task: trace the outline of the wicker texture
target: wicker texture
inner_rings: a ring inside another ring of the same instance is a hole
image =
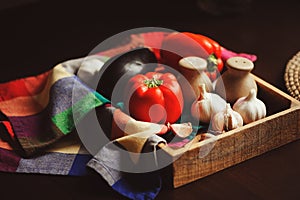
[[[286,85],[288,91],[291,95],[292,96],[298,100],[300,100],[300,75],[299,77],[300,69],[300,51],[290,59],[286,66],[285,74],[284,77]]]

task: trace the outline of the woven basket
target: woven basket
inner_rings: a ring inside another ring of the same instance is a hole
[[[286,66],[285,73],[284,77],[287,89],[291,96],[293,96],[295,99],[300,100],[300,75],[299,77],[300,71],[300,51],[290,59]]]

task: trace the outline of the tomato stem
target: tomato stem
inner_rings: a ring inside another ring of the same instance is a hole
[[[150,79],[144,80],[144,84],[149,88],[159,87],[159,86],[163,84],[163,80],[160,80],[153,77],[154,78]]]

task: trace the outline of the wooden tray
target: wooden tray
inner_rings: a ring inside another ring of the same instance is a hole
[[[165,181],[170,182],[174,188],[181,186],[219,171],[279,147],[300,138],[300,102],[263,80],[252,74],[258,85],[258,98],[262,100],[266,105],[267,109],[267,117],[256,121],[234,130],[222,134],[217,136],[213,136],[207,133],[202,135],[196,136],[187,147],[179,149],[173,149],[162,144],[160,146],[165,152],[167,157],[174,160],[171,165],[165,169],[168,173],[163,172]]]

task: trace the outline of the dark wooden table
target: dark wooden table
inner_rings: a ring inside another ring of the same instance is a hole
[[[227,14],[219,16],[203,13],[197,6],[197,0],[174,1],[111,1],[107,2],[97,1],[86,1],[86,2],[38,0],[29,4],[11,8],[0,11],[0,54],[1,62],[0,83],[25,76],[34,75],[45,71],[62,61],[87,55],[98,43],[115,34],[133,28],[152,26],[199,33],[206,35],[214,39],[224,46],[234,51],[254,53],[258,56],[253,73],[286,92],[283,77],[286,64],[291,57],[300,50],[300,3],[296,0],[275,1],[267,0],[253,0],[249,8],[241,13],[237,14]],[[164,188],[156,199],[300,199],[300,156],[300,140],[277,149],[177,189]],[[95,173],[85,177],[73,177],[0,173],[0,199],[125,199],[115,192]]]

